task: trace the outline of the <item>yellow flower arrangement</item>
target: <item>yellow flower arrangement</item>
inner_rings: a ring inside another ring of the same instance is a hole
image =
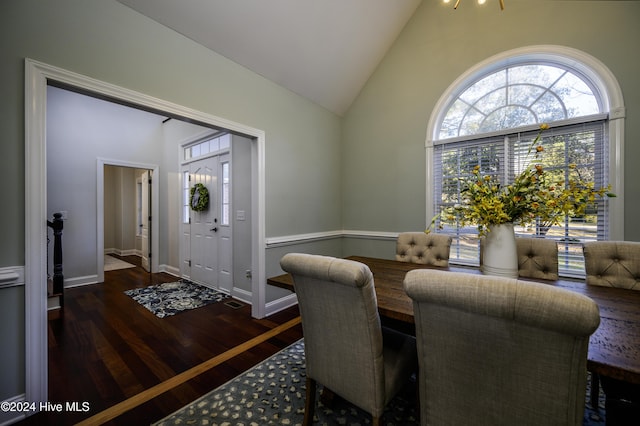
[[[481,175],[480,166],[475,166],[469,179],[460,178],[462,185],[462,203],[442,210],[440,214],[435,216],[425,232],[430,232],[438,220],[440,229],[446,223],[465,225],[476,224],[480,235],[485,235],[491,225],[510,223],[528,224],[537,220],[549,227],[560,223],[567,216],[572,217],[584,215],[588,207],[594,204],[596,197],[615,197],[610,187],[595,189],[593,182],[584,182],[574,164],[569,165],[569,180],[560,179],[545,170],[540,160],[545,148],[540,143],[542,132],[550,127],[542,123],[538,134],[529,147],[528,155],[534,152],[534,159],[515,179],[513,183],[504,187],[493,177]]]

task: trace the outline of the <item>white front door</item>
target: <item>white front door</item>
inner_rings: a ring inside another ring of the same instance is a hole
[[[191,240],[191,280],[217,287],[216,277],[218,270],[217,262],[218,258],[217,223],[216,211],[217,191],[217,157],[210,157],[190,164],[191,188],[200,183],[209,191],[209,206],[203,211],[195,211],[191,208],[191,230],[190,234]]]
[[[150,240],[151,236],[150,229],[150,220],[152,220],[150,215],[151,209],[150,210],[151,200],[151,192],[150,188],[152,171],[148,170],[142,174],[141,193],[141,248],[142,266],[148,273],[151,269],[150,255],[151,257],[150,248],[151,247]]]
[[[228,174],[229,167],[228,154],[221,156],[214,156],[194,161],[182,167],[182,174],[184,181],[183,188],[184,194],[181,251],[181,272],[182,276],[196,282],[215,288],[220,288],[230,293],[232,287],[231,266],[233,260],[229,214],[229,185],[224,185],[224,169]],[[209,197],[208,207],[202,211],[196,211],[190,206],[191,198],[191,191],[197,184],[201,184],[207,189]]]

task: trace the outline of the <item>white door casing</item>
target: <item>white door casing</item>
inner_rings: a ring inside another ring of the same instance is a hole
[[[119,167],[125,167],[139,169],[148,169],[151,176],[159,176],[160,169],[158,165],[125,161],[117,159],[97,158],[97,184],[96,188],[98,212],[96,224],[97,245],[96,249],[97,255],[97,282],[104,282],[104,166],[109,165]],[[152,217],[159,217],[159,183],[152,180],[148,188],[149,194],[149,202],[148,209]],[[159,238],[153,239],[153,235],[159,235],[159,221],[151,221],[149,229],[149,246],[152,252],[159,252]],[[159,268],[158,257],[157,256],[149,262],[150,272],[158,272]]]
[[[46,94],[49,81],[57,82],[131,104],[164,112],[170,115],[187,118],[201,123],[247,135],[253,138],[252,151],[252,169],[255,173],[252,178],[252,214],[256,219],[252,236],[252,317],[262,318],[266,315],[265,217],[265,132],[260,130],[166,101],[31,59],[25,58],[25,263],[25,401],[47,401],[48,376],[47,359],[47,331],[46,292],[41,290],[46,280],[46,222],[47,218],[46,205]],[[98,260],[98,275],[103,262]]]
[[[150,225],[153,220],[150,207],[151,205],[151,187],[150,187],[152,180],[151,171],[147,170],[142,174],[141,197],[141,262],[142,266],[147,272],[151,272],[151,263],[150,258],[152,255],[150,241]]]

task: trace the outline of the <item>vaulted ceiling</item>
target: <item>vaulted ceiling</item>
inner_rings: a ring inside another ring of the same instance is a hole
[[[159,0],[117,0],[125,5],[237,63],[339,115],[344,114],[410,18],[422,0]]]

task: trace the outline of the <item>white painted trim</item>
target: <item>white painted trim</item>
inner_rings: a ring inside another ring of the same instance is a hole
[[[181,277],[179,268],[165,264],[161,264],[163,265],[159,265],[159,272],[164,272],[179,278]]]
[[[248,304],[252,304],[252,296],[251,292],[235,287],[233,287],[231,295],[232,297]],[[269,315],[265,314],[265,317]],[[265,311],[266,312],[266,308]]]
[[[48,311],[60,309],[61,307],[61,299],[60,295],[56,295],[56,296],[47,298],[47,309]]]
[[[25,342],[26,346],[25,377],[26,400],[38,402],[47,400],[47,297],[41,286],[46,285],[46,126],[46,112],[47,86],[49,81],[54,81],[131,104],[166,113],[171,116],[181,117],[246,135],[254,139],[255,143],[252,147],[252,159],[254,186],[251,216],[255,218],[252,241],[252,268],[254,272],[252,283],[252,315],[257,318],[265,317],[265,294],[266,290],[265,263],[265,132],[251,127],[182,106],[27,58],[25,62],[25,310]]]
[[[385,232],[377,231],[355,230],[337,230],[331,231],[303,234],[274,237],[270,237],[266,239],[266,248],[272,248],[299,244],[338,238],[358,238],[367,239],[390,240],[395,241],[400,233],[396,232]]]
[[[293,235],[276,237],[271,237],[266,239],[266,247],[269,248],[278,246],[283,245],[288,245],[297,243],[301,243],[342,237],[344,231],[331,231],[327,232],[323,232],[304,234]]]
[[[257,188],[257,190],[252,192],[251,206],[252,214],[256,219],[252,221],[252,235],[257,237],[257,242],[252,243],[252,267],[253,271],[252,278],[252,316],[259,318],[266,317],[266,270],[265,259],[266,255],[265,251],[266,247],[265,242],[266,230],[266,181],[265,142],[266,140],[264,131],[260,131],[255,134],[257,145],[257,149],[251,149],[252,163],[252,170],[258,173],[252,173],[252,188]]]
[[[25,68],[25,400],[38,403],[47,401],[48,366],[47,361],[47,293],[43,288],[47,283],[46,202],[46,127],[47,71],[35,63],[26,59]]]
[[[365,231],[359,230],[357,231],[343,230],[343,237],[356,238],[370,239],[387,240],[391,240],[395,241],[400,233],[396,232],[392,232],[370,231]]]
[[[153,219],[151,222],[151,272],[159,272],[159,242],[160,238],[159,234],[160,212],[159,206],[160,182],[160,169],[158,165],[153,164],[139,163],[114,159],[110,159],[97,157],[96,177],[97,176],[96,182],[97,221],[96,228],[97,244],[96,248],[97,258],[97,266],[98,282],[104,282],[104,255],[106,251],[104,249],[104,169],[105,165],[152,170],[151,197],[151,215]]]
[[[115,254],[119,256],[136,256],[140,257],[141,255],[140,251],[136,249],[127,249],[109,248],[105,248],[104,250],[104,254],[107,255],[111,254]]]
[[[0,413],[0,426],[6,426],[14,424],[23,419],[27,417],[24,412],[14,411],[6,411],[2,410]],[[9,403],[16,402],[32,402],[27,400],[25,394],[21,394],[11,397],[7,398],[2,401],[2,403],[9,402]]]
[[[271,315],[286,309],[290,307],[298,304],[297,295],[294,293],[286,296],[268,303],[266,307],[267,309],[267,315]]]
[[[64,288],[66,289],[101,283],[105,280],[99,278],[99,274],[95,274],[93,275],[89,275],[70,278],[65,277],[64,284]]]
[[[11,266],[9,267],[4,267],[0,268],[0,289],[18,286],[23,286],[25,282],[25,272],[23,266]]]
[[[437,137],[438,125],[446,112],[444,109],[469,83],[506,65],[529,60],[548,60],[578,71],[592,83],[602,98],[604,111],[609,112],[609,176],[613,191],[618,197],[609,201],[609,240],[624,240],[624,131],[625,109],[622,91],[614,75],[604,63],[589,54],[570,47],[554,45],[538,45],[518,48],[497,54],[473,66],[460,76],[448,87],[434,106],[428,124],[425,143],[426,177],[426,224],[430,223],[433,209],[433,144]]]

